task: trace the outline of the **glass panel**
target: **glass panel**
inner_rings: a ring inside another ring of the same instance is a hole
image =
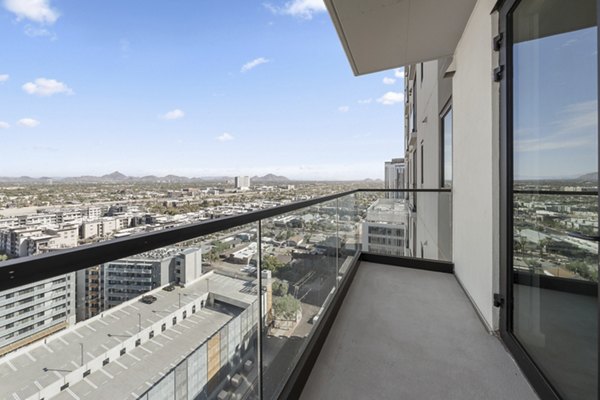
[[[360,220],[356,200],[356,195],[352,194],[338,199],[339,220],[338,225],[338,235],[340,239],[340,249],[338,261],[338,280],[341,280],[346,274],[360,252],[361,243],[360,238]]]
[[[3,376],[0,388],[0,398],[130,398],[167,399],[201,399],[216,398],[221,394],[241,398],[257,398],[256,384],[257,376],[258,291],[256,274],[241,273],[235,253],[239,246],[257,248],[257,224],[250,224],[208,240],[200,238],[112,261],[90,268],[0,292],[0,370]],[[210,246],[217,241],[232,244],[232,248],[218,253],[219,264],[209,259]],[[60,390],[68,383],[69,392]],[[221,260],[221,253],[229,254]]]
[[[597,196],[572,194],[554,195],[531,195],[518,193],[519,189],[567,191],[597,190],[597,57],[596,0],[558,1],[522,0],[513,13],[513,122],[514,163],[513,248],[513,333],[561,396],[567,399],[597,399],[597,301],[598,251],[596,242],[574,238],[570,233],[576,232],[598,236],[598,217]]]
[[[428,192],[418,193],[418,197],[409,198],[405,193],[381,192],[361,193],[359,204],[362,223],[361,230],[362,248],[363,252],[392,256],[416,257],[442,261],[452,261],[451,193]]]
[[[327,305],[331,302],[337,285],[338,267],[341,241],[338,231],[337,199],[329,202],[303,209],[262,221],[262,231],[261,242],[262,254],[261,267],[267,294],[266,309],[267,316],[263,328],[262,358],[263,368],[263,395],[266,400],[277,397],[292,370],[296,364]]]

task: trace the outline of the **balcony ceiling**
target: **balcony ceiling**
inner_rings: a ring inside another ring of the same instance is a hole
[[[361,75],[452,55],[477,0],[325,0],[330,15],[333,21],[355,75]]]

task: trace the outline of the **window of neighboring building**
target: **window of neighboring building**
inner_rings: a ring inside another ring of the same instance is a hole
[[[449,106],[442,115],[442,121],[441,125],[442,129],[441,136],[442,161],[441,164],[442,168],[441,173],[441,183],[442,187],[450,188],[452,185],[452,149],[453,127],[453,114],[451,106]]]
[[[421,185],[425,184],[424,183],[424,144],[425,143],[421,142],[420,151],[420,169],[421,169],[420,173],[420,177]]]
[[[417,130],[417,114],[416,110],[417,106],[417,95],[416,76],[414,80],[413,78],[413,103],[411,109],[412,128],[411,132],[416,132]]]

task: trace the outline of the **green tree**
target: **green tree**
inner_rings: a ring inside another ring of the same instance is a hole
[[[276,319],[289,319],[287,320],[295,319],[297,314],[301,307],[300,301],[295,298],[291,295],[288,294],[282,297],[275,297],[273,300],[273,308]]]
[[[275,280],[272,285],[273,295],[282,297],[288,294],[289,286],[288,282],[286,281]]]
[[[282,262],[276,257],[272,255],[268,255],[263,258],[261,265],[262,269],[264,269],[268,270],[272,272],[276,272],[277,270],[285,265],[286,264]]]

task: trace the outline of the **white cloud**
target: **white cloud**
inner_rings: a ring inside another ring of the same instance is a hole
[[[404,78],[404,72],[403,68],[399,68],[394,71],[394,76],[397,78]]]
[[[8,81],[10,76],[7,74],[0,74],[0,84],[4,83],[4,82]]]
[[[36,27],[29,24],[25,26],[24,31],[25,34],[30,37],[50,37],[51,40],[56,40],[57,38],[56,34],[49,30],[45,28]]]
[[[184,118],[185,114],[182,110],[178,109],[174,109],[160,116],[161,119],[168,120],[174,120]]]
[[[4,8],[16,15],[18,20],[27,19],[38,23],[51,25],[56,22],[60,15],[60,14],[57,10],[52,8],[50,4],[50,0],[4,0],[3,2]]]
[[[342,113],[347,113],[349,111],[350,107],[348,106],[340,106],[339,108],[338,106],[338,111]]]
[[[226,132],[216,137],[217,140],[221,142],[231,141],[234,140],[234,136]]]
[[[6,129],[10,128],[10,126],[7,122],[1,121],[0,122],[0,129]]]
[[[243,73],[255,68],[260,65],[263,64],[270,62],[270,60],[263,57],[260,57],[246,63],[242,66],[241,71]]]
[[[396,80],[395,78],[385,77],[383,79],[383,83],[386,85],[391,85],[395,84]]]
[[[369,99],[364,99],[358,100],[358,104],[368,104],[372,103],[373,99],[371,98],[367,98]]]
[[[38,78],[33,82],[29,82],[23,85],[22,89],[29,94],[34,94],[40,96],[50,96],[56,94],[62,93],[71,95],[74,92],[67,85],[62,82],[52,79],[42,78]]]
[[[24,119],[20,119],[17,123],[18,125],[23,127],[32,128],[36,127],[41,124],[40,123],[39,121],[31,118],[22,118]]]
[[[393,92],[391,91],[386,93],[381,97],[377,99],[377,102],[384,105],[394,105],[398,103],[402,103],[404,100],[404,93],[402,92]]]
[[[325,12],[326,8],[323,0],[292,0],[287,2],[282,6],[275,6],[269,3],[265,3],[264,6],[270,11],[275,14],[283,14],[305,19],[311,19],[314,14]]]

